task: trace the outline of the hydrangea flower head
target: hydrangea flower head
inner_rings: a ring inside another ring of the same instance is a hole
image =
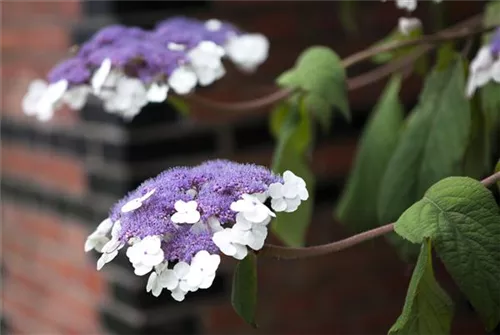
[[[81,109],[91,93],[103,101],[103,107],[107,112],[120,115],[128,121],[137,115],[145,105],[151,102],[159,103],[167,99],[170,89],[180,95],[188,94],[194,90],[197,85],[207,86],[222,78],[226,73],[222,60],[227,57],[244,71],[254,71],[268,56],[269,43],[264,35],[256,34],[245,34],[232,24],[214,19],[204,21],[182,17],[175,17],[159,23],[154,30],[149,30],[121,25],[114,25],[103,28],[79,48],[75,56],[56,65],[49,73],[44,87],[39,81],[30,87],[23,103],[23,109],[27,115],[36,115],[41,120],[47,120],[51,118],[55,110],[63,104],[67,104],[74,109]],[[65,88],[55,95],[53,85]]]
[[[126,254],[138,276],[150,275],[146,289],[157,297],[165,289],[170,290],[173,298],[180,302],[188,292],[209,288],[215,277],[215,272],[220,262],[219,252],[241,260],[248,254],[248,249],[261,250],[268,233],[268,224],[276,215],[274,211],[294,212],[303,200],[307,200],[308,194],[304,180],[287,170],[282,177],[264,167],[251,164],[240,164],[225,160],[213,160],[194,167],[179,167],[170,169],[146,181],[115,204],[111,209],[109,215],[86,240],[85,251],[95,250],[102,253],[98,263],[98,270],[115,257],[120,249],[127,247]]]

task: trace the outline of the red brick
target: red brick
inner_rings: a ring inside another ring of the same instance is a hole
[[[0,36],[1,37],[0,44],[2,52],[12,51],[25,52],[37,52],[46,51],[53,52],[54,50],[65,51],[69,48],[70,42],[66,28],[55,24],[48,24],[43,26],[21,27],[13,29],[8,28],[2,29]]]
[[[77,195],[84,194],[86,187],[86,179],[85,170],[83,164],[76,159],[55,154],[49,151],[29,149],[19,145],[9,145],[4,143],[1,147],[1,154],[3,175],[7,175],[33,182],[65,192]]]

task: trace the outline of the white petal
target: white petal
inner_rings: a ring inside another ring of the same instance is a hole
[[[105,59],[104,59],[99,68],[93,75],[91,79],[91,85],[96,93],[99,93],[107,78],[111,70],[111,59],[107,58]]]
[[[269,50],[269,41],[264,35],[258,34],[245,34],[233,37],[228,42],[226,46],[226,50],[229,57],[237,66],[246,71],[251,72],[267,59]]]
[[[231,203],[230,208],[233,211],[240,212],[249,211],[253,209],[253,206],[251,202],[244,200],[238,200],[238,201]]]
[[[176,211],[182,213],[186,213],[188,211],[187,207],[187,203],[181,200],[179,200],[175,202],[174,207]]]
[[[163,289],[160,285],[156,284],[153,288],[152,292],[153,296],[158,297],[161,293]]]
[[[190,266],[188,263],[184,262],[179,262],[174,266],[173,270],[177,277],[180,279],[184,278],[189,272],[190,268]]]
[[[186,277],[187,285],[191,288],[197,288],[202,283],[204,275],[200,268],[191,268],[190,272],[189,273]]]
[[[106,218],[100,223],[96,229],[97,232],[104,234],[108,234],[111,230],[113,226],[113,223],[111,219],[110,218]]]
[[[108,263],[114,259],[118,253],[118,251],[113,251],[115,252],[107,253],[103,253],[97,262],[97,270],[99,270],[107,263]]]
[[[111,235],[114,240],[118,239],[119,234],[121,230],[121,225],[120,220],[117,220],[113,225],[111,231]]]
[[[77,86],[72,88],[65,93],[63,97],[64,102],[74,110],[79,110],[86,104],[88,96],[91,91],[90,87],[86,85]]]
[[[190,229],[190,233],[191,232],[195,234],[200,234],[202,233],[209,232],[209,227],[204,222],[200,221],[194,223]]]
[[[160,237],[156,236],[147,236],[139,243],[142,243],[145,247],[146,252],[151,253],[156,253],[156,252],[161,250],[161,241]]]
[[[500,59],[496,61],[495,62],[492,67],[491,72],[491,76],[494,81],[498,83],[500,83]]]
[[[168,268],[168,261],[165,260],[165,261],[155,266],[155,271],[159,274],[160,274]]]
[[[179,302],[184,300],[186,292],[181,290],[180,288],[176,288],[176,289],[172,291],[171,295],[176,301],[180,301]]]
[[[60,80],[59,82],[53,83],[49,85],[46,92],[44,96],[50,103],[54,104],[61,99],[64,95],[68,87],[68,81],[66,80]]]
[[[287,204],[284,198],[277,198],[271,200],[271,206],[276,212],[280,212],[284,211],[287,207]]]
[[[216,31],[220,30],[222,26],[222,22],[220,20],[214,19],[210,19],[205,22],[205,28],[209,31]]]
[[[153,83],[150,87],[147,92],[147,98],[149,102],[162,102],[167,99],[168,90],[168,86],[164,84]]]
[[[152,266],[152,267],[157,265],[164,261],[164,254],[162,250],[159,250],[157,253],[153,254],[144,255],[144,256],[141,260],[143,264],[150,266]]]
[[[223,230],[223,228],[221,225],[220,221],[215,217],[211,217],[209,218],[208,219],[208,224],[210,228],[212,233],[214,233]]]
[[[130,247],[126,250],[126,255],[131,263],[133,264],[137,263],[141,263],[140,262],[144,253],[144,248],[139,244],[137,244]]]
[[[161,286],[171,290],[175,289],[178,285],[179,284],[179,280],[173,270],[167,269],[160,275],[160,280]]]
[[[136,198],[131,200],[121,207],[121,212],[124,213],[130,212],[139,208],[142,206],[142,202],[141,202],[140,198]]]
[[[189,212],[196,211],[198,205],[196,201],[192,200],[193,201],[188,201],[185,206],[186,210],[186,212]]]
[[[267,192],[263,192],[261,193],[257,193],[253,194],[258,201],[262,203],[265,203],[266,199],[267,201],[268,196]]]
[[[215,278],[215,273],[211,273],[203,278],[203,280],[199,286],[199,288],[204,289],[205,289],[209,288],[212,284]]]
[[[139,276],[142,276],[150,272],[153,268],[152,266],[149,266],[142,263],[137,263],[132,265],[134,265],[134,273]]]
[[[288,182],[284,184],[282,189],[282,193],[285,198],[295,198],[298,194],[297,184]]]
[[[185,223],[192,224],[193,224],[199,221],[201,217],[199,212],[197,211],[194,211],[186,213],[185,218]]]
[[[141,197],[140,198],[141,202],[143,202],[150,198],[154,193],[155,193],[156,189],[151,189],[153,190],[148,191],[146,194]]]
[[[307,189],[305,187],[300,189],[299,190],[298,194],[301,200],[304,201],[308,199],[309,198],[309,194]]]
[[[191,69],[185,66],[181,66],[174,70],[170,76],[168,80],[169,85],[177,94],[182,95],[190,93],[194,88],[197,84],[197,78],[195,72]]]
[[[269,217],[269,213],[266,206],[262,206],[266,208],[258,207],[251,211],[247,211],[243,212],[244,216],[247,220],[255,223],[259,223],[265,220]]]
[[[289,183],[294,181],[297,176],[292,172],[288,170],[283,173],[283,179],[285,183]]]
[[[48,85],[45,81],[37,79],[31,82],[27,92],[23,98],[22,105],[23,110],[26,115],[33,115],[37,114],[37,106],[40,100],[41,100],[47,89]]]
[[[269,186],[268,191],[269,195],[274,199],[282,198],[283,197],[282,190],[283,185],[280,183],[274,183]]]
[[[169,42],[167,46],[168,49],[174,51],[184,51],[186,48],[186,46],[181,44],[170,42]]]
[[[156,283],[158,279],[158,276],[156,272],[152,272],[149,277],[148,280],[146,287],[146,291],[148,292],[152,290],[155,285],[156,287]]]
[[[286,199],[287,203],[287,209],[284,211],[287,212],[293,212],[297,209],[301,202],[300,198],[298,195],[296,198],[290,199]]]
[[[120,241],[116,239],[112,239],[103,247],[102,252],[105,253],[110,253],[119,250],[123,245],[124,244]]]
[[[175,223],[185,223],[185,215],[186,214],[177,212],[178,213],[174,213],[171,217],[171,221]]]
[[[412,18],[400,17],[398,23],[398,28],[400,33],[406,36],[407,36],[411,33],[417,29],[419,29],[422,25],[421,21],[417,18]]]
[[[226,228],[222,230],[215,233],[214,234],[212,238],[213,241],[223,254],[230,256],[233,256],[237,251],[236,247],[230,242],[232,237],[231,234],[231,229]]]
[[[248,250],[246,247],[246,246],[239,244],[234,244],[234,245],[236,249],[236,253],[232,256],[236,259],[240,260],[244,259],[247,255],[248,254]]]

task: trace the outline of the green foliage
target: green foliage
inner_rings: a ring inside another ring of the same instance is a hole
[[[398,74],[389,82],[375,108],[360,140],[354,166],[341,199],[337,207],[336,214],[339,220],[358,232],[366,230],[378,225],[377,208],[377,201],[381,181],[388,163],[396,146],[403,121],[403,107],[398,97],[401,84],[401,78]]]
[[[471,99],[471,127],[469,144],[464,159],[464,174],[470,177],[477,179],[482,178],[485,174],[490,172],[491,167],[490,150],[490,133],[487,129],[485,114],[481,112],[476,101],[478,99]]]
[[[431,187],[425,194],[423,198],[404,212],[395,224],[395,231],[403,237],[414,243],[421,243],[427,238],[431,239],[439,256],[444,263],[448,271],[465,294],[480,316],[488,330],[494,329],[500,319],[500,211],[491,192],[476,180],[466,177],[450,177],[440,181]]]
[[[326,47],[320,46],[313,46],[304,51],[299,57],[294,67],[278,77],[277,82],[280,86],[290,88],[296,89],[305,93],[304,102],[307,110],[313,114],[325,130],[329,129],[331,121],[333,108],[336,106],[346,119],[350,120],[350,115],[347,97],[346,77],[345,70],[340,59],[335,52]]]
[[[278,213],[272,224],[272,228],[274,232],[286,245],[293,246],[300,246],[304,245],[306,231],[311,219],[312,214],[314,182],[314,177],[306,161],[306,155],[310,146],[312,138],[312,129],[309,115],[302,99],[292,99],[286,114],[286,118],[278,117],[271,119],[271,123],[278,124],[277,120],[281,119],[281,125],[277,140],[278,140],[273,159],[272,170],[277,173],[282,173],[288,169],[305,180],[310,196],[308,200],[302,203],[296,211],[292,213]],[[277,125],[273,126],[277,129]]]
[[[463,93],[465,82],[462,61],[458,58],[444,70],[434,70],[426,80],[418,104],[413,111],[393,155],[390,160],[385,174],[382,180],[382,184],[378,201],[378,213],[380,222],[391,222],[396,220],[402,212],[423,196],[427,188],[444,177],[461,173],[461,164],[468,144],[470,127],[470,104]]]
[[[451,300],[434,278],[432,263],[431,242],[427,240],[422,244],[419,257],[411,279],[402,313],[390,330],[388,334],[420,334],[424,335],[431,334],[437,335],[450,333],[451,324],[453,312],[453,305]]]
[[[249,252],[247,256],[241,261],[237,265],[234,272],[231,299],[232,305],[237,314],[253,327],[257,328],[255,317],[255,313],[257,302],[257,258],[253,252]]]
[[[500,159],[499,159],[496,165],[495,170],[496,174],[498,172],[500,172]],[[500,181],[499,181],[496,183],[499,191],[500,193]]]
[[[499,128],[500,126],[500,85],[494,82],[490,82],[481,88],[479,91],[480,98],[482,110],[485,116],[486,128],[484,129],[490,132]]]
[[[490,1],[485,7],[485,9],[483,19],[483,23],[485,26],[489,26],[500,25],[500,1],[496,0],[492,1]],[[494,33],[492,32],[483,35],[483,43],[485,44],[489,43]]]

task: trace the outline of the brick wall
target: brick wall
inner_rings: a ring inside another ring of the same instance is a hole
[[[103,24],[121,22],[146,26],[173,13],[194,13],[201,18],[218,17],[231,20],[247,29],[262,32],[272,40],[271,57],[254,76],[246,76],[231,69],[225,79],[200,94],[223,101],[239,100],[259,96],[269,91],[273,78],[292,64],[300,51],[312,44],[327,44],[344,56],[374,42],[391,29],[399,14],[391,3],[363,2],[359,7],[360,27],[365,33],[354,38],[344,33],[336,17],[338,2],[258,2],[242,1],[186,2],[182,3],[166,2],[126,2],[92,1],[83,3],[76,1],[2,2],[2,144],[2,210],[3,318],[10,333],[62,333],[89,334],[107,332],[118,334],[271,333],[384,333],[397,317],[403,303],[410,272],[408,266],[399,261],[393,250],[381,239],[344,252],[307,261],[281,262],[259,258],[259,330],[251,330],[236,317],[229,302],[232,260],[225,261],[212,288],[191,295],[180,305],[165,294],[156,299],[145,292],[145,279],[135,276],[123,255],[99,272],[95,270],[96,255],[82,253],[85,236],[106,216],[110,205],[143,180],[171,166],[198,163],[209,158],[218,157],[263,164],[269,164],[273,146],[267,127],[267,110],[232,115],[208,110],[194,104],[189,119],[182,118],[167,105],[149,105],[131,124],[104,113],[97,102],[91,101],[81,113],[61,110],[49,124],[41,124],[24,116],[20,109],[20,101],[30,80],[41,76],[66,53],[69,46],[85,40]],[[308,238],[308,244],[322,243],[346,237],[350,233],[331,217],[332,208],[344,184],[355,150],[357,138],[371,106],[382,89],[381,84],[349,93],[355,121],[349,125],[338,118],[330,135],[320,137],[314,156],[314,169],[319,179],[314,220]],[[481,333],[481,327],[456,288],[448,285],[458,302],[454,333]],[[453,20],[463,19],[478,8],[477,2],[461,2],[453,9]],[[420,83],[417,77],[406,82],[403,96],[408,107],[413,103]],[[368,68],[361,66],[348,73],[355,76]]]

